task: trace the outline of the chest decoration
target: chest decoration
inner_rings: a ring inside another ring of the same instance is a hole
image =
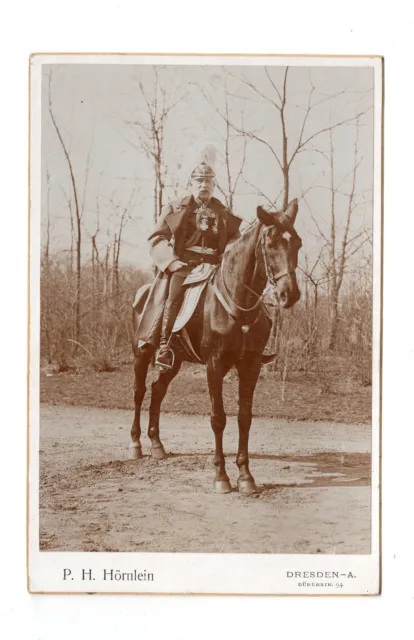
[[[218,232],[218,222],[216,214],[204,203],[195,210],[196,216],[196,221],[197,229],[203,232],[211,231],[215,234],[219,233]]]

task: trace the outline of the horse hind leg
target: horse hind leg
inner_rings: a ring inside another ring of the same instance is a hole
[[[140,440],[141,432],[140,418],[141,414],[141,408],[146,390],[145,382],[148,369],[151,358],[152,352],[141,349],[136,351],[134,369],[135,380],[134,383],[134,407],[135,409],[134,418],[131,430],[131,437],[132,441],[129,447],[129,459],[138,459],[142,458],[142,449]]]
[[[167,455],[160,439],[159,426],[161,405],[167,391],[169,385],[179,372],[182,362],[176,356],[173,368],[169,370],[160,372],[157,379],[152,384],[151,399],[150,404],[149,415],[148,436],[151,441],[151,457],[155,460],[163,460]]]

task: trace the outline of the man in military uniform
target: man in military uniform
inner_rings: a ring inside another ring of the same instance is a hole
[[[163,274],[163,278],[169,278],[168,294],[163,311],[159,348],[156,359],[157,364],[166,369],[171,368],[174,356],[169,343],[174,324],[184,298],[183,282],[194,266],[204,263],[218,264],[226,248],[240,236],[239,227],[242,219],[232,214],[218,199],[212,197],[215,187],[215,175],[212,161],[207,155],[193,170],[190,177],[190,194],[178,202],[172,203],[166,206],[153,232],[148,239],[150,254],[154,263]]]

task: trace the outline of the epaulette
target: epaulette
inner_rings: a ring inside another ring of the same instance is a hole
[[[172,206],[174,211],[177,212],[184,208],[188,206],[191,200],[192,195],[187,195],[180,199],[171,203],[171,207]]]

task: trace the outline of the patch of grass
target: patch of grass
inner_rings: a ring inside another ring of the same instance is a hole
[[[292,420],[329,421],[348,423],[371,423],[371,388],[358,385],[349,381],[333,380],[328,392],[322,393],[317,380],[309,374],[297,374],[285,383],[284,402],[282,398],[282,382],[270,373],[263,371],[257,385],[254,400],[254,416]],[[41,402],[56,405],[60,404],[125,409],[133,411],[134,373],[132,365],[125,365],[112,372],[101,372],[87,371],[80,373],[61,373],[50,376],[41,373],[40,396]],[[163,411],[173,413],[208,415],[210,411],[210,401],[204,368],[196,365],[184,365],[181,372],[171,384],[162,406]],[[238,407],[238,380],[232,371],[225,380],[223,392],[225,408],[228,415],[237,415]],[[142,408],[147,411],[149,405],[150,393],[148,389]]]

